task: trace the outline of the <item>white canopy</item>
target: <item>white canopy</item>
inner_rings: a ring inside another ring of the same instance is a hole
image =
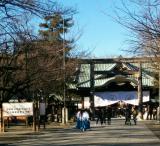
[[[138,96],[137,91],[120,91],[118,92],[95,92],[94,97],[94,103],[95,105],[93,106],[97,107],[102,106],[106,106],[116,103],[120,101],[122,101],[126,103],[134,105],[138,105]],[[150,97],[150,92],[148,91],[143,91],[143,102],[145,102],[149,101]]]

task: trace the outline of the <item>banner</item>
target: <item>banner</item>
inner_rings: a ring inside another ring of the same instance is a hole
[[[31,102],[28,102],[24,103],[4,103],[2,104],[3,112],[3,117],[19,116],[29,116],[33,115],[33,103]]]
[[[94,99],[95,107],[102,106],[106,106],[116,103],[120,101],[122,101],[126,103],[134,105],[138,105],[138,96],[137,91],[130,91],[126,92],[124,91],[121,91],[117,92],[95,92],[94,97]],[[145,102],[149,101],[150,97],[150,92],[148,91],[143,91],[143,102]]]

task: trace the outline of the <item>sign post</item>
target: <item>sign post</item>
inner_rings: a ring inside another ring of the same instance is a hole
[[[4,132],[4,124],[3,111],[2,106],[1,104],[0,111],[0,132]]]
[[[2,115],[3,121],[0,122],[2,122],[1,126],[2,124],[1,130],[2,128],[4,133],[5,129],[5,125],[4,121],[5,123],[5,119],[4,117],[23,116],[27,117],[28,116],[33,116],[33,103],[31,102],[27,102],[23,103],[3,103],[2,106],[2,113],[1,111]]]

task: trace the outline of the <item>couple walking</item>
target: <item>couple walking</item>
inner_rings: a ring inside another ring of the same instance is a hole
[[[97,118],[96,122],[96,126],[100,120],[100,123],[101,125],[106,124],[106,119],[107,117],[107,122],[109,126],[111,123],[112,112],[112,108],[109,106],[106,108],[97,108],[96,113]]]
[[[87,110],[82,110],[84,109],[80,110],[79,110],[76,115],[77,122],[76,127],[78,129],[83,130],[81,131],[86,131],[86,129],[90,129],[89,112],[88,114]]]
[[[125,112],[125,125],[131,125],[131,117],[133,117],[134,124],[136,125],[137,123],[137,118],[138,112],[137,107],[134,106],[132,107],[128,105]]]

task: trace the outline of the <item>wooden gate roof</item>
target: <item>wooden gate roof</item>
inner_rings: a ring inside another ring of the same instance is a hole
[[[109,60],[108,64],[105,58],[104,63],[103,60],[100,62],[92,62],[92,60],[89,62],[85,62],[80,64],[79,71],[77,79],[76,84],[74,84],[70,85],[70,88],[90,88],[91,73],[92,74],[94,74],[94,87],[99,87],[106,86],[111,82],[113,81],[118,82],[128,81],[132,83],[134,85],[132,86],[137,86],[138,82],[137,81],[137,75],[139,70],[139,66],[138,62],[119,62],[115,61],[111,62]],[[150,63],[144,62],[142,64],[142,85],[147,87],[151,87],[154,86],[153,81],[154,81],[153,70],[150,66]],[[91,65],[95,67],[92,67],[95,69],[91,70]]]

